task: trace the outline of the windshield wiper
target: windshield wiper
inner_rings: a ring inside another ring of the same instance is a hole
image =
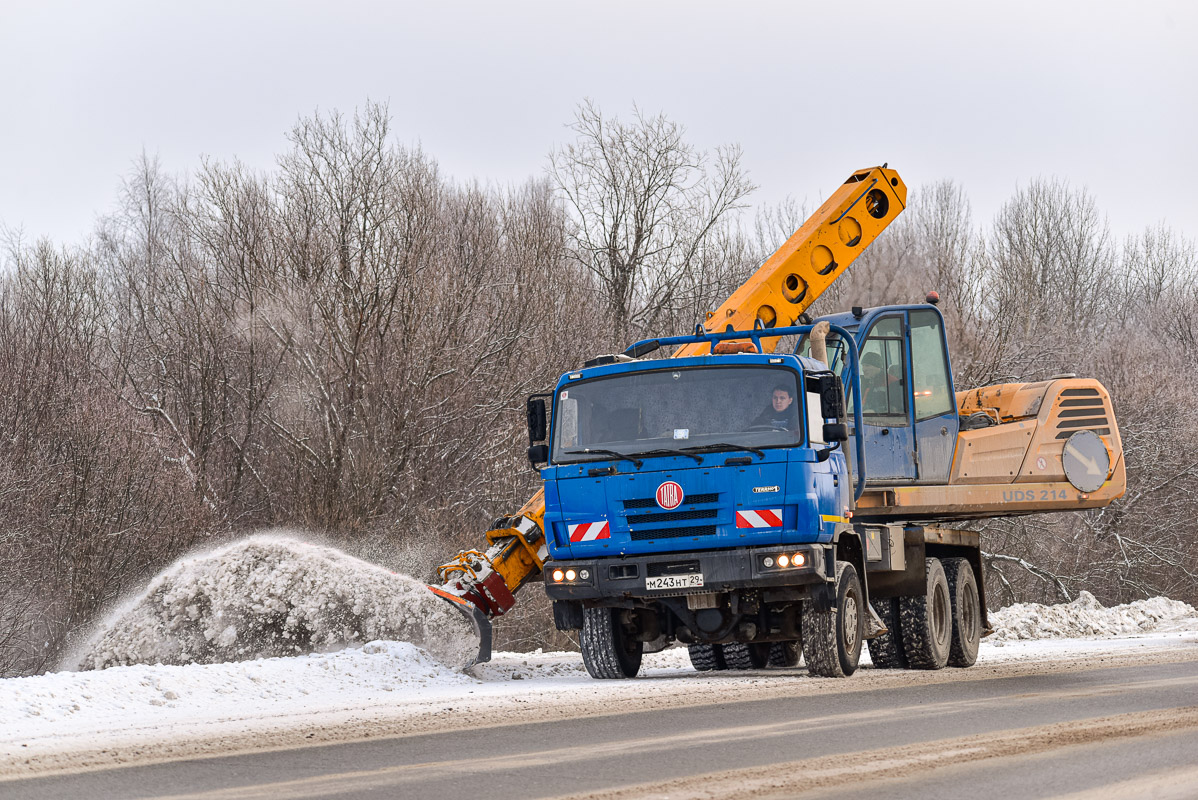
[[[689,447],[685,450],[692,452],[721,452],[733,450],[744,450],[755,454],[760,458],[764,458],[765,452],[760,449],[740,444],[722,443],[715,443],[707,445]]]
[[[567,451],[562,451],[568,455],[584,454],[591,455],[605,455],[631,462],[639,469],[642,465],[642,461],[620,452],[612,450],[585,448],[581,450]]]
[[[662,454],[671,455],[678,455],[688,457],[693,459],[700,464],[704,461],[700,456],[696,455],[692,452],[687,451],[694,448],[680,449],[657,448],[652,450],[638,452],[637,455],[644,456],[658,455]]]

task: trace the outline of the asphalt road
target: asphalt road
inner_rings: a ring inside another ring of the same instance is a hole
[[[0,783],[0,798],[196,798],[215,799],[323,797],[434,798],[438,800],[506,800],[579,795],[601,797],[704,797],[967,798],[1198,798],[1198,661],[937,683],[869,691],[837,691],[835,681],[824,695],[711,704],[436,734],[376,739],[363,742],[126,767]]]

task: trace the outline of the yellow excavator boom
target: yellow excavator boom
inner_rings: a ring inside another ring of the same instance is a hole
[[[884,166],[854,172],[772,256],[717,309],[707,315],[703,328],[709,332],[752,329],[758,325],[767,328],[797,324],[800,316],[849,266],[906,207],[907,189],[897,172]],[[708,344],[690,344],[678,348],[673,357],[703,355],[709,352]],[[779,339],[763,338],[763,350],[774,351]]]

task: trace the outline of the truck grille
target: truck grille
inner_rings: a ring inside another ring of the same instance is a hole
[[[630,538],[634,541],[639,541],[674,538],[711,536],[716,534],[718,528],[714,525],[707,526],[696,526],[663,528],[643,530],[630,530]]]
[[[628,527],[631,541],[640,541],[715,536],[720,522],[721,508],[717,505],[720,500],[720,492],[685,494],[682,506],[672,511],[666,511],[658,505],[655,498],[636,498],[623,500],[625,513],[624,520]],[[708,520],[709,524],[672,526],[671,523],[685,523]],[[628,513],[635,510],[643,510],[650,513]],[[707,508],[695,508],[704,504]],[[646,525],[654,527],[646,529]]]
[[[719,493],[705,493],[705,494],[684,495],[684,503],[689,505],[694,504],[707,504],[719,502]],[[624,499],[623,503],[625,510],[631,510],[658,507],[655,498]]]
[[[1079,430],[1089,430],[1099,435],[1110,435],[1110,429],[1104,402],[1097,389],[1089,388],[1078,388],[1063,390],[1058,421],[1056,425],[1056,440],[1067,439]]]
[[[632,515],[627,517],[628,525],[633,525],[715,518],[718,514],[718,509],[700,509],[684,511],[678,511],[653,514]]]

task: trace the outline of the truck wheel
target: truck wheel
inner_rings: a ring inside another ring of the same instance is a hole
[[[787,641],[785,642],[775,642],[771,644],[768,659],[768,666],[779,668],[793,668],[798,666],[801,655],[801,649],[799,641]]]
[[[760,669],[765,667],[769,656],[769,644],[749,644],[737,642],[716,645],[722,653],[723,660],[727,668],[739,670]]]
[[[620,620],[620,609],[604,608],[589,608],[584,610],[583,624],[580,637],[580,647],[584,664],[591,677],[599,679],[618,679],[635,677],[640,668],[643,651],[642,643],[626,634]]]
[[[899,606],[902,643],[909,667],[915,669],[935,670],[943,668],[948,662],[952,635],[952,611],[948,584],[942,564],[937,558],[926,558],[926,590],[924,596],[899,598]]]
[[[973,665],[977,659],[981,635],[980,601],[976,577],[968,560],[964,558],[949,558],[942,561],[948,586],[952,612],[952,632],[950,652],[947,664],[956,667],[968,667]]]
[[[871,660],[876,668],[885,669],[907,669],[907,661],[902,644],[897,597],[870,601],[889,632],[867,642]]]
[[[804,603],[802,618],[802,647],[810,675],[828,677],[846,677],[857,670],[864,632],[865,611],[861,586],[853,564],[845,562],[836,562],[835,606],[825,611],[816,610],[813,603]]]
[[[727,668],[720,647],[709,643],[695,643],[688,645],[688,653],[693,667],[698,671],[704,671],[723,670]]]
[[[746,670],[752,668],[751,656],[747,644],[735,643],[727,643],[715,646],[721,651],[723,659],[728,669],[739,670]]]

